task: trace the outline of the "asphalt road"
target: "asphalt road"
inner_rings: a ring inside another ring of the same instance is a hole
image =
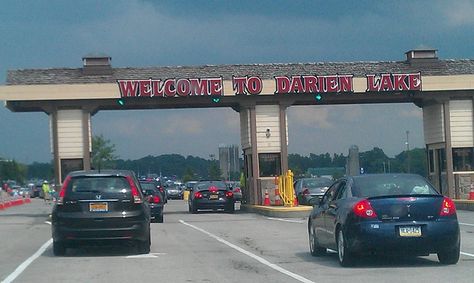
[[[362,258],[354,268],[340,268],[335,252],[319,258],[312,257],[308,251],[306,219],[276,219],[238,211],[234,214],[206,212],[193,215],[188,213],[186,204],[180,200],[170,200],[165,209],[165,223],[152,223],[152,246],[150,255],[136,255],[133,247],[122,246],[70,249],[64,257],[56,257],[52,254],[50,225],[47,218],[52,207],[35,198],[32,203],[0,211],[0,281],[5,282],[72,282],[346,282],[474,282],[474,212],[458,211],[462,234],[462,255],[458,265],[444,266],[439,264],[436,256],[409,258]]]

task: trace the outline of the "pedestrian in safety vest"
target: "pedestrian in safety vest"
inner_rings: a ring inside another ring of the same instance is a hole
[[[45,180],[43,183],[42,187],[44,198],[44,199],[45,204],[48,200],[49,202],[50,192],[50,187],[48,183],[49,182]]]

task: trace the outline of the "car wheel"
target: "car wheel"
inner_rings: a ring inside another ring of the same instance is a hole
[[[189,208],[189,212],[193,214],[196,214],[197,212],[197,207],[196,209],[194,205],[190,204]]]
[[[56,256],[60,256],[65,255],[66,251],[66,247],[65,247],[64,243],[57,241],[53,241],[53,254]]]
[[[325,254],[326,254],[326,248],[320,246],[317,240],[314,229],[310,224],[309,230],[308,232],[309,236],[309,240],[310,252],[312,256],[321,256]]]
[[[137,245],[138,253],[141,254],[146,254],[150,253],[150,249],[151,243],[150,235],[148,235],[148,239],[144,241],[138,241]]]
[[[164,222],[164,218],[163,214],[160,214],[156,219],[157,222],[159,223],[163,223]]]
[[[441,264],[455,264],[459,261],[460,253],[460,245],[458,244],[459,245],[455,248],[451,250],[449,250],[441,251],[437,253],[438,259],[439,260]]]
[[[340,265],[344,267],[351,266],[354,264],[354,257],[353,255],[347,247],[346,239],[344,233],[342,229],[341,228],[338,232],[337,241],[338,254],[338,258]]]
[[[232,204],[228,206],[225,210],[225,212],[230,213],[234,213],[235,211],[235,207],[233,203]]]

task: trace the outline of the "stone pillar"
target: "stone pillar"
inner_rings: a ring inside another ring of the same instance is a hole
[[[447,181],[448,197],[453,198],[455,197],[455,187],[453,169],[452,143],[451,142],[451,127],[450,114],[449,101],[445,101],[443,104],[444,118],[445,142],[446,164],[446,175]]]
[[[356,145],[352,145],[349,149],[346,172],[349,176],[359,175],[361,173],[360,171],[359,154],[359,150],[357,146]]]

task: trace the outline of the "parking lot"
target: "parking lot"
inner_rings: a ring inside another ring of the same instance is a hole
[[[340,268],[335,252],[319,258],[309,255],[305,218],[271,218],[238,210],[233,214],[218,212],[202,212],[190,215],[186,203],[181,200],[170,200],[165,208],[164,223],[152,223],[152,245],[150,254],[137,255],[133,247],[125,246],[84,247],[77,249],[69,249],[64,257],[55,257],[52,252],[49,216],[51,206],[38,199],[34,199],[31,203],[0,211],[0,279],[6,282],[97,282],[144,282],[148,281],[171,282],[322,282],[365,282],[369,281],[384,282],[416,281],[427,282],[472,282],[471,270],[474,264],[474,212],[458,211],[462,237],[461,258],[457,265],[446,266],[440,265],[435,255],[414,258],[392,257],[360,258],[354,268]]]

